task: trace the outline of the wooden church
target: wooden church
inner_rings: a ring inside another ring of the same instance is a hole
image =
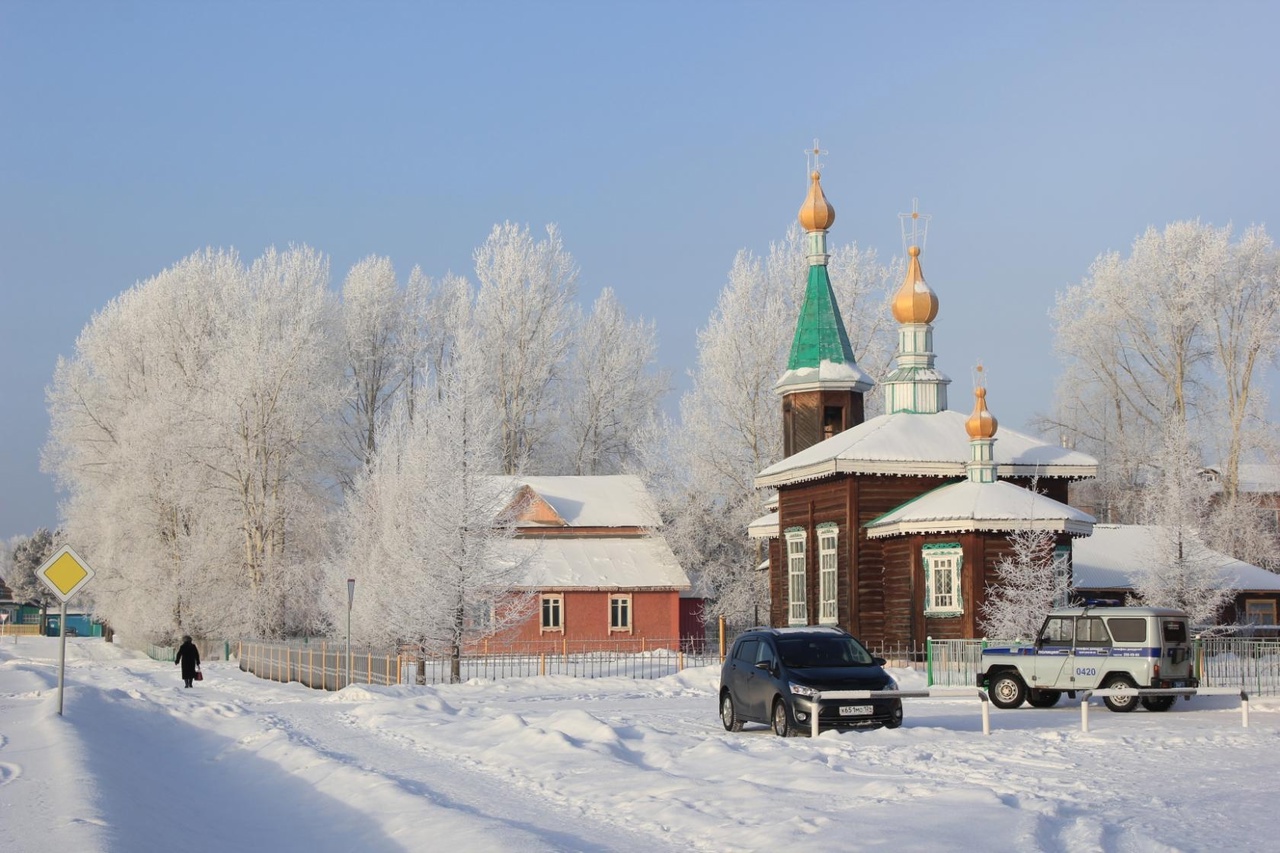
[[[895,367],[882,380],[886,414],[866,420],[863,398],[876,384],[855,361],[828,275],[827,233],[836,218],[816,170],[798,218],[806,234],[810,272],[787,367],[774,389],[781,396],[785,458],[756,475],[756,488],[777,490],[777,511],[751,524],[752,535],[769,541],[770,621],[772,625],[837,625],[875,646],[922,642],[926,639],[982,637],[980,609],[1000,558],[1012,551],[1008,534],[1029,527],[1054,531],[1058,548],[1069,554],[1073,537],[1090,535],[1094,518],[1066,504],[1068,482],[1097,475],[1093,457],[1008,430],[1000,431],[985,402],[986,388],[976,388],[972,415],[946,409],[948,378],[936,368],[932,339],[939,303],[922,274],[920,242],[913,231],[905,279],[891,306],[899,328]]]

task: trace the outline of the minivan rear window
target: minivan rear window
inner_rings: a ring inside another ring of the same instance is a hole
[[[1186,622],[1179,620],[1162,620],[1162,627],[1164,639],[1166,643],[1187,643],[1187,631]]]
[[[1119,617],[1106,620],[1115,642],[1134,643],[1144,643],[1147,639],[1147,620],[1143,618]]]

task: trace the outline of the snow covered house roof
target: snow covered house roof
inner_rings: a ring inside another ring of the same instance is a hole
[[[524,495],[543,502],[546,506],[535,506],[528,510],[517,523],[519,527],[572,527],[655,528],[661,526],[661,518],[652,499],[642,481],[633,475],[602,475],[598,476],[515,476],[510,478],[513,490],[523,491]]]
[[[688,589],[691,583],[660,532],[661,520],[655,504],[640,478],[628,475],[599,476],[517,476],[508,478],[514,501],[524,501],[517,525],[520,533],[510,546],[519,558],[530,557],[524,586],[539,589]]]
[[[842,473],[858,473],[913,476],[964,477],[971,452],[965,425],[968,415],[950,409],[932,413],[899,412],[873,418],[771,465],[755,477],[756,488],[774,487]],[[1098,461],[1089,455],[1054,445],[1012,430],[1004,429],[995,443],[994,458],[1002,477],[1027,476],[1085,478],[1096,476]]]
[[[512,540],[511,546],[520,557],[531,557],[524,585],[534,589],[688,589],[692,585],[664,539],[657,535],[636,537],[523,537]]]
[[[1159,548],[1158,528],[1146,525],[1101,525],[1095,525],[1092,536],[1074,541],[1072,550],[1073,586],[1078,589],[1133,589],[1133,575],[1140,566],[1149,561]],[[1280,591],[1280,576],[1255,565],[1249,564],[1195,542],[1191,545],[1193,559],[1208,559],[1218,564],[1221,581],[1224,586],[1240,591]]]
[[[1244,493],[1261,494],[1280,494],[1280,465],[1246,463],[1238,466],[1239,490]],[[1221,482],[1222,469],[1218,467],[1210,467],[1205,469],[1215,480]]]
[[[911,533],[952,533],[976,531],[1009,532],[1021,529],[1049,530],[1087,537],[1096,520],[1090,515],[1046,496],[1004,481],[985,483],[966,480],[937,488],[890,511],[866,524],[868,538],[880,538]]]
[[[753,539],[762,539],[777,538],[779,529],[779,512],[775,510],[750,522],[748,526],[748,536]]]

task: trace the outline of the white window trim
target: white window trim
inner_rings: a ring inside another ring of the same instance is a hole
[[[788,625],[801,626],[808,624],[807,603],[807,530],[794,528],[785,532],[785,564],[787,568],[787,585]],[[792,544],[798,544],[798,548],[793,551]]]
[[[819,625],[838,625],[838,553],[839,531],[835,523],[819,525],[816,530],[819,548]]]
[[[539,605],[539,617],[540,633],[564,633],[564,600],[562,594],[541,594]],[[545,621],[545,608],[548,601],[556,601],[555,614],[559,623],[553,626],[546,626]]]
[[[609,598],[609,608],[608,621],[610,633],[633,633],[633,602],[631,594],[611,594]],[[625,602],[626,625],[622,626],[615,626],[613,617],[615,602]]]
[[[964,612],[964,605],[962,596],[963,560],[963,548],[957,543],[924,545],[922,552],[925,576],[925,592],[924,611],[927,616],[946,618],[961,616]],[[952,602],[938,606],[936,589],[938,577],[944,573],[951,575],[952,581]],[[948,562],[952,565],[940,566],[936,564]]]

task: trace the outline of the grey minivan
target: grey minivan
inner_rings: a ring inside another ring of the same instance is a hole
[[[832,729],[875,727],[896,728],[902,724],[902,702],[896,698],[821,700],[815,711],[815,698],[820,692],[858,690],[898,690],[895,680],[883,669],[884,659],[872,655],[857,639],[838,627],[753,628],[737,637],[722,666],[719,706],[722,723],[727,731],[741,731],[744,721],[771,725],[775,733],[782,737],[812,730],[812,714],[818,713],[819,728]]]

